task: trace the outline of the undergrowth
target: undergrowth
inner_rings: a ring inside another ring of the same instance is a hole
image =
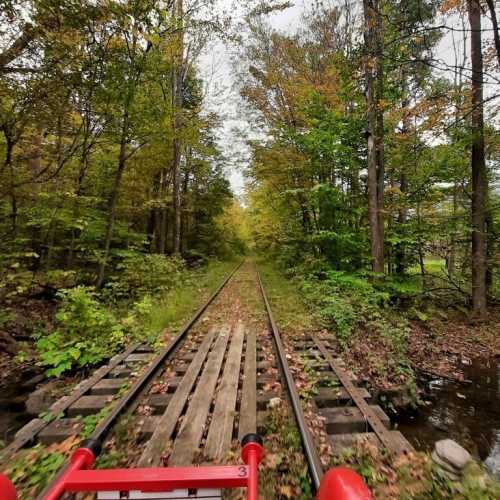
[[[312,325],[318,330],[324,330],[334,333],[339,350],[354,356],[358,348],[363,363],[372,377],[375,384],[387,385],[390,379],[400,384],[407,384],[410,394],[416,394],[415,377],[407,356],[407,345],[410,332],[409,313],[414,314],[414,308],[408,308],[408,304],[418,292],[418,284],[412,280],[406,281],[393,279],[379,280],[372,273],[366,272],[351,273],[332,270],[328,265],[314,259],[296,267],[289,267],[280,271],[264,261],[259,264],[263,271],[264,279],[273,307],[276,311],[281,326],[286,330],[288,325],[295,326],[301,324],[310,329]],[[376,380],[379,376],[385,380]]]
[[[36,335],[36,345],[39,355],[39,363],[46,368],[47,375],[56,377],[73,369],[94,366],[132,342],[147,342],[152,344],[166,340],[161,335],[167,327],[172,331],[193,312],[203,299],[235,264],[231,261],[210,263],[204,267],[189,270],[180,259],[147,255],[141,260],[137,257],[124,262],[123,274],[118,275],[100,292],[89,286],[78,286],[58,292],[59,305],[55,317],[54,326],[48,331],[39,331]],[[159,258],[166,262],[159,265]],[[147,273],[147,266],[152,266]]]
[[[294,421],[289,415],[285,405],[280,405],[270,411],[265,425],[263,438],[266,444],[266,452],[262,465],[260,484],[262,498],[266,499],[283,498],[291,498],[303,500],[308,500],[312,498],[312,492],[307,465],[304,459],[300,435]]]

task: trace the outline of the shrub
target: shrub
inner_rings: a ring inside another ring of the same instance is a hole
[[[61,304],[55,317],[56,327],[54,331],[39,338],[36,345],[39,352],[42,365],[48,367],[47,374],[51,376],[56,376],[75,367],[83,367],[96,364],[112,354],[124,343],[125,334],[123,325],[118,322],[112,313],[98,302],[92,289],[80,286],[69,290],[64,290],[59,293]]]
[[[106,285],[103,291],[104,296],[115,301],[126,298],[136,298],[148,294],[152,295],[170,290],[180,284],[184,272],[186,268],[185,263],[181,258],[155,254],[150,255],[128,252],[124,257],[121,263],[117,265],[117,271]]]
[[[305,281],[303,287],[306,297],[316,305],[319,312],[319,317],[324,326],[329,329],[334,328],[340,344],[345,347],[350,336],[360,324],[380,318],[380,308],[388,301],[388,294],[378,290],[362,275],[352,274],[340,271],[330,271],[322,274],[322,280],[310,275]]]

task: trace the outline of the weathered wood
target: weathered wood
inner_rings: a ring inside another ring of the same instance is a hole
[[[219,336],[212,351],[209,356],[191,401],[190,402],[179,433],[176,438],[170,460],[170,465],[184,465],[191,464],[199,446],[212,400],[229,337],[229,332],[225,329]]]
[[[340,454],[346,448],[356,446],[360,441],[366,440],[376,446],[380,447],[381,443],[377,436],[374,432],[367,432],[363,433],[352,433],[333,435],[328,435],[328,440],[334,454]],[[390,431],[391,438],[395,441],[400,442],[400,446],[403,447],[412,448],[410,443],[406,439],[399,431]]]
[[[154,353],[154,349],[150,346],[146,344],[145,344],[138,346],[135,352],[140,353]]]
[[[182,381],[183,378],[181,377],[173,377],[169,379],[168,380],[168,384],[167,391],[168,393],[172,393],[176,391]]]
[[[71,417],[82,415],[84,416],[93,414],[98,412],[108,404],[112,400],[112,396],[82,396],[74,403],[68,408],[67,413],[68,416]]]
[[[191,362],[194,358],[196,354],[196,352],[188,352],[177,357],[178,360],[183,361]]]
[[[412,450],[412,448],[401,447],[401,443],[392,439],[390,434],[387,430],[390,426],[390,421],[386,414],[378,407],[374,407],[377,411],[373,411],[372,408],[360,394],[359,389],[354,386],[351,379],[353,378],[328,351],[324,343],[318,337],[314,336],[313,337],[318,347],[342,384],[349,394],[356,405],[359,413],[363,416],[363,419],[376,434],[385,447],[392,453],[397,455],[406,453]],[[358,431],[360,428],[355,428],[351,431],[341,431],[346,432]],[[379,408],[381,413],[377,415]],[[362,428],[360,430],[368,430]]]
[[[172,398],[172,394],[153,394],[148,397],[147,401],[147,405],[153,407],[156,413],[163,413],[168,406],[169,403]]]
[[[235,412],[239,379],[240,367],[244,336],[243,324],[239,323],[232,336],[228,354],[216,400],[215,406],[205,447],[205,453],[207,457],[215,459],[222,459],[226,453],[230,448],[232,437]]]
[[[90,393],[92,395],[111,395],[115,394],[120,390],[122,386],[127,383],[127,379],[123,378],[106,378],[98,382],[95,386],[91,388]]]
[[[125,363],[129,364],[130,363],[146,362],[147,361],[151,358],[151,353],[134,353],[130,355],[125,359]]]
[[[241,440],[247,433],[255,433],[257,429],[256,388],[256,337],[254,332],[248,332],[246,337],[245,362],[241,400],[239,421],[238,430],[238,438]],[[267,380],[266,376],[262,375],[258,379]]]
[[[187,400],[194,384],[202,367],[214,338],[216,332],[213,328],[207,335],[200,347],[196,356],[174,394],[165,412],[161,417],[152,437],[146,446],[138,463],[138,467],[156,466],[160,463],[162,452],[170,439],[185,406]]]
[[[134,345],[127,348],[124,352],[114,356],[108,364],[99,369],[88,379],[77,385],[69,396],[61,398],[52,405],[49,410],[50,415],[57,416],[64,412],[84,394],[86,393],[101,380],[108,375],[131,353],[135,351],[138,345]],[[9,458],[12,454],[24,446],[30,441],[43,429],[50,423],[41,419],[37,419],[31,424],[27,424],[26,429],[21,429],[16,436],[13,442],[8,445],[0,454],[0,463]]]
[[[275,375],[264,374],[260,374],[257,378],[256,382],[257,386],[257,389],[262,390],[266,385],[276,383],[277,379]],[[245,363],[245,370],[244,381],[246,377],[246,361]]]
[[[325,417],[326,430],[328,434],[337,434],[359,432],[369,432],[370,426],[363,415],[359,408],[354,407],[348,407],[326,408],[320,410],[320,414]],[[370,405],[369,408],[384,426],[388,430],[390,427],[390,419],[379,406]]]
[[[189,367],[189,365],[185,364],[178,364],[174,369],[175,373],[180,376],[181,376],[185,375]]]
[[[109,377],[116,378],[128,378],[132,373],[132,369],[124,365],[119,365],[121,366],[118,366],[109,373]]]
[[[42,444],[48,445],[63,441],[69,437],[77,434],[83,429],[83,423],[81,420],[72,418],[71,419],[65,418],[50,422],[46,427],[39,432],[38,439]]]
[[[161,420],[161,416],[157,415],[142,417],[138,423],[138,431],[140,436],[145,439],[150,439],[159,425]]]
[[[314,396],[314,400],[317,406],[321,408],[342,405],[344,405],[352,399],[349,393],[342,387],[335,388],[327,387],[320,387],[318,390],[318,394]],[[367,400],[371,399],[370,393],[364,388],[358,388],[361,397]]]
[[[273,360],[272,362],[267,360],[256,363],[258,364],[257,365],[257,370],[264,372],[276,367],[276,364]]]

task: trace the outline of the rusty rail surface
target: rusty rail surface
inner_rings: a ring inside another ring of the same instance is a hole
[[[285,379],[286,387],[292,407],[294,415],[299,431],[304,451],[307,461],[314,489],[318,490],[323,473],[323,469],[318,452],[306,423],[299,396],[295,383],[286,358],[286,354],[282,343],[278,327],[274,319],[270,305],[259,273],[257,273],[260,289],[265,305],[269,322],[269,326],[274,339],[276,349],[281,369]]]

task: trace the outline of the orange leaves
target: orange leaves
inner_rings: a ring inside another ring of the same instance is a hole
[[[464,4],[463,0],[444,0],[439,8],[440,12],[445,13],[450,13],[454,11],[460,11],[464,8]]]

